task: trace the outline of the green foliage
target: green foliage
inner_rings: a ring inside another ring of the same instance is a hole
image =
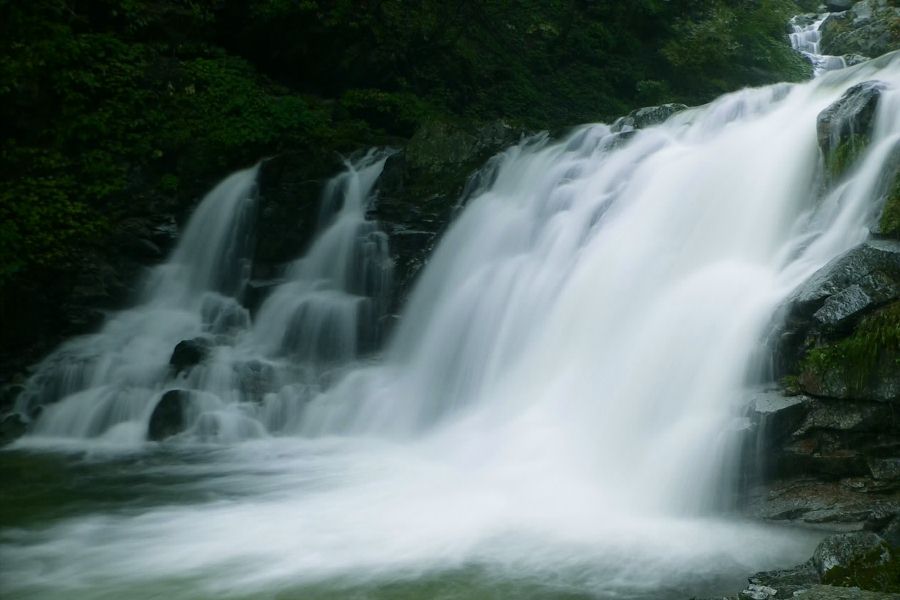
[[[0,0],[0,218],[0,288],[20,277],[70,270],[89,247],[102,247],[119,222],[135,215],[178,211],[229,170],[286,149],[308,153],[311,164],[338,151],[410,135],[424,123],[439,120],[485,120],[497,118],[537,128],[551,128],[618,116],[639,105],[669,101],[702,102],[726,89],[800,76],[783,29],[793,3],[788,0],[635,0],[627,2],[589,2],[585,0],[385,0],[97,0],[89,3],[70,0]]]
[[[676,34],[664,44],[662,52],[674,70],[674,80],[681,83],[681,90],[689,103],[710,95],[717,95],[739,86],[742,81],[744,85],[758,85],[776,80],[797,81],[809,78],[812,72],[811,65],[797,53],[791,50],[782,40],[786,22],[798,9],[796,4],[788,0],[762,0],[758,2],[732,3],[724,2],[705,2],[706,8],[696,17],[677,19],[675,26]]]

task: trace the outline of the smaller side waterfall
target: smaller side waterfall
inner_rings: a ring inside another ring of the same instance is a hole
[[[789,35],[791,44],[793,48],[808,58],[814,67],[814,75],[818,76],[825,72],[844,68],[848,66],[844,57],[821,54],[820,49],[821,35],[820,28],[831,13],[824,13],[812,19],[810,15],[797,15],[791,19],[790,24],[792,31]]]
[[[36,421],[22,444],[93,439],[117,445],[142,445],[150,430],[175,431],[194,439],[225,442],[268,435],[296,419],[305,400],[321,391],[336,371],[374,349],[381,338],[393,270],[386,235],[366,215],[388,152],[372,150],[357,160],[346,162],[346,170],[325,185],[318,232],[306,254],[286,268],[286,281],[274,288],[255,316],[241,303],[252,269],[258,166],[232,174],[218,185],[200,202],[171,258],[148,273],[138,305],[111,316],[98,333],[77,338],[60,347],[38,367],[18,401],[18,410]],[[158,423],[165,413],[174,423]]]
[[[374,348],[382,333],[382,322],[387,306],[393,268],[388,249],[388,239],[375,222],[366,219],[371,191],[383,168],[386,157],[383,153],[371,151],[355,164],[348,164],[346,171],[329,182],[324,192],[319,220],[319,234],[306,255],[291,265],[288,271],[290,282],[279,287],[261,309],[254,330],[255,343],[275,354],[290,354],[303,361],[326,362],[344,362]]]

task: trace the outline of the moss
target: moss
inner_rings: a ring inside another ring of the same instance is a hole
[[[810,392],[827,385],[831,382],[838,382],[850,396],[861,396],[869,384],[880,375],[882,369],[900,369],[900,301],[894,303],[864,318],[850,336],[837,342],[811,350],[801,365],[800,381]]]
[[[846,587],[856,587],[866,590],[880,592],[900,592],[900,557],[893,553],[887,563],[879,564],[887,548],[876,548],[857,560],[845,566],[836,566],[829,570],[823,577],[824,584]]]
[[[837,145],[828,152],[825,158],[825,167],[829,177],[834,180],[843,176],[854,164],[867,147],[869,143],[869,136],[862,134],[854,133],[841,138]]]
[[[887,195],[881,216],[879,226],[882,234],[894,237],[900,237],[900,174],[894,177],[893,185]]]

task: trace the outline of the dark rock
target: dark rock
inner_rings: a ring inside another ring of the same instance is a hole
[[[257,179],[258,191],[258,211],[256,219],[256,244],[254,254],[254,276],[266,278],[259,271],[297,258],[309,243],[315,233],[318,222],[319,200],[325,182],[343,167],[337,157],[314,165],[306,153],[285,153],[262,162]]]
[[[754,393],[749,406],[751,422],[759,423],[762,434],[772,445],[787,438],[803,421],[809,410],[812,400],[804,395],[787,396],[776,390]]]
[[[832,12],[836,12],[843,11],[850,9],[854,4],[858,0],[826,0],[825,5],[828,10]]]
[[[796,600],[898,600],[898,595],[895,593],[884,593],[867,591],[854,587],[839,587],[827,585],[816,585],[793,594]]]
[[[13,413],[0,417],[0,446],[5,445],[17,439],[26,433],[28,425],[21,415]]]
[[[896,515],[880,533],[881,537],[885,540],[892,552],[900,551],[900,515]]]
[[[12,410],[16,403],[16,401],[24,389],[23,385],[19,383],[14,383],[0,387],[0,413],[8,412]]]
[[[406,148],[406,158],[412,170],[432,174],[442,174],[449,168],[465,166],[471,170],[473,164],[483,161],[487,156],[513,144],[521,137],[521,132],[501,120],[470,128],[465,128],[442,121],[432,121],[424,125],[414,134]]]
[[[611,127],[612,133],[624,133],[636,129],[644,128],[664,122],[672,115],[688,108],[686,105],[674,103],[662,104],[664,105],[645,107],[632,111],[627,115],[616,120]]]
[[[428,255],[457,210],[480,184],[492,177],[491,157],[522,139],[526,132],[499,121],[463,126],[440,121],[424,124],[413,136],[406,148],[389,157],[376,187],[377,199],[371,216],[377,219],[389,237],[391,253],[395,266],[395,293],[390,310],[395,312],[403,302]]]
[[[210,344],[208,340],[204,338],[199,337],[188,340],[183,340],[176,345],[171,356],[169,363],[176,375],[181,372],[187,370],[203,361],[208,356],[210,349]]]
[[[751,586],[764,587],[775,592],[768,597],[789,598],[796,592],[820,583],[820,576],[811,560],[792,568],[761,572],[755,574],[749,578]]]
[[[842,97],[820,113],[817,119],[817,135],[819,147],[822,153],[829,178],[833,180],[844,174],[868,144],[871,136],[873,123],[879,101],[884,90],[888,87],[886,83],[879,81],[868,81],[856,85],[847,90]]]
[[[848,531],[879,528],[894,515],[900,513],[900,493],[896,486],[887,486],[867,478],[850,478],[839,481],[823,481],[807,477],[777,480],[751,491],[747,496],[746,512],[751,516],[762,519],[794,521]]]
[[[872,240],[856,247],[831,261],[806,281],[786,302],[784,323],[776,337],[775,358],[776,373],[778,377],[798,373],[800,359],[816,345],[849,333],[862,317],[879,307],[900,298],[900,243],[890,240]]]
[[[857,3],[850,2],[851,6],[839,9],[846,12],[829,16],[820,28],[822,53],[833,55],[856,54],[871,57],[877,57],[900,47],[900,8],[890,0],[865,0]]]
[[[868,465],[874,479],[879,480],[900,481],[900,457],[879,458],[875,457],[868,458]]]
[[[825,429],[835,431],[870,433],[889,431],[897,431],[900,424],[900,417],[894,419],[894,412],[890,406],[883,403],[818,399],[810,402],[808,411],[805,418],[795,432],[795,436],[801,436],[811,431]]]
[[[824,583],[837,583],[836,579],[838,575],[852,566],[862,568],[876,567],[886,565],[891,559],[890,551],[884,539],[870,531],[855,532],[832,535],[821,542],[813,554],[812,562]]]
[[[191,394],[187,391],[175,389],[164,392],[151,415],[148,425],[147,438],[152,441],[160,441],[184,431],[187,426],[186,413]]]

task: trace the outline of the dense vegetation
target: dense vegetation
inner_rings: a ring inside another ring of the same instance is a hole
[[[808,67],[785,43],[785,22],[798,8],[794,0],[421,0],[0,0],[0,312],[8,323],[24,304],[73,287],[87,260],[109,251],[111,239],[133,219],[150,214],[181,214],[210,183],[231,169],[285,149],[308,153],[310,174],[326,169],[336,151],[406,138],[425,121],[504,119],[530,128],[550,128],[612,117],[637,106],[672,100],[696,105],[735,87],[807,77]],[[7,329],[2,345],[22,343],[30,336]]]

